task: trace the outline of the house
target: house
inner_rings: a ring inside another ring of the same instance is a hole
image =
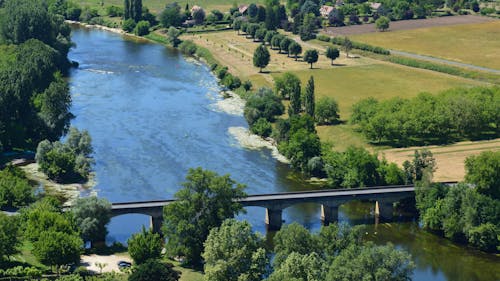
[[[370,8],[371,9],[373,13],[383,14],[384,8],[382,3],[376,2],[366,2],[369,4]]]
[[[202,7],[195,5],[191,8],[190,12],[191,10],[191,15],[195,14],[193,13],[199,10],[202,10]]]
[[[321,16],[325,18],[328,18],[330,15],[335,9],[335,7],[331,6],[323,5],[322,7],[321,5],[320,12]]]
[[[239,6],[238,5],[238,10],[241,15],[245,15],[247,14],[248,6],[249,5],[244,4]]]

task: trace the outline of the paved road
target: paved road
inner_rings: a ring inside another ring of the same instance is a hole
[[[500,74],[500,70],[489,68],[474,65],[463,63],[448,60],[439,58],[411,53],[400,51],[394,50],[390,50],[391,54],[393,54],[407,57],[417,59],[425,60],[444,64],[455,66],[468,68],[481,71],[489,72],[497,74]]]

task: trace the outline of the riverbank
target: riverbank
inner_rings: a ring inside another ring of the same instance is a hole
[[[26,173],[27,178],[31,181],[36,182],[39,190],[47,194],[60,198],[64,199],[66,206],[70,205],[83,193],[87,193],[90,195],[97,195],[97,191],[92,188],[97,184],[94,174],[91,174],[89,180],[84,183],[80,183],[64,184],[56,183],[48,179],[46,175],[40,171],[37,163],[33,163],[18,167]]]

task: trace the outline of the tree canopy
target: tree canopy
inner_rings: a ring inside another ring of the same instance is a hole
[[[244,191],[245,186],[234,181],[228,175],[220,176],[217,173],[199,168],[195,169],[190,169],[186,177],[186,181],[181,189],[175,194],[176,202],[168,205],[164,209],[164,219],[165,223],[163,232],[167,240],[166,249],[169,254],[175,256],[185,256],[189,264],[196,265],[201,265],[201,254],[203,250],[203,244],[208,236],[210,229],[220,226],[225,219],[232,218],[237,214],[243,210],[241,204],[233,201],[246,195]]]
[[[105,241],[107,233],[106,225],[109,224],[111,212],[111,203],[103,198],[98,198],[95,196],[91,196],[77,199],[71,208],[76,224],[79,228],[81,237],[84,241],[99,242]]]
[[[243,280],[250,281],[261,281],[267,272],[268,257],[264,248],[264,240],[260,235],[253,232],[249,223],[245,221],[241,222],[233,219],[229,219],[224,221],[220,227],[212,229],[206,241],[203,256],[205,263],[205,281],[217,281],[221,280],[234,281],[239,281]]]
[[[259,68],[259,72],[262,72],[262,68],[265,68],[269,63],[270,59],[270,55],[265,45],[260,45],[255,51],[253,57],[253,64],[254,66]]]
[[[309,49],[311,50],[306,50],[303,57],[304,61],[310,64],[310,68],[312,69],[314,63],[318,61],[318,52],[317,50]]]
[[[154,233],[150,230],[148,231],[143,227],[140,233],[133,234],[131,238],[127,240],[128,247],[128,251],[135,264],[142,264],[151,259],[158,259],[161,257],[162,243],[162,239],[158,233]]]

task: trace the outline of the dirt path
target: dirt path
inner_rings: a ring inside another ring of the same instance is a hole
[[[486,22],[495,21],[496,19],[486,17],[470,15],[465,15],[461,16],[453,16],[423,19],[395,21],[390,23],[390,31],[406,30],[438,26],[443,26],[465,24],[470,24]],[[363,24],[361,25],[356,25],[340,27],[329,27],[323,32],[331,36],[344,36],[377,32],[374,24]]]

